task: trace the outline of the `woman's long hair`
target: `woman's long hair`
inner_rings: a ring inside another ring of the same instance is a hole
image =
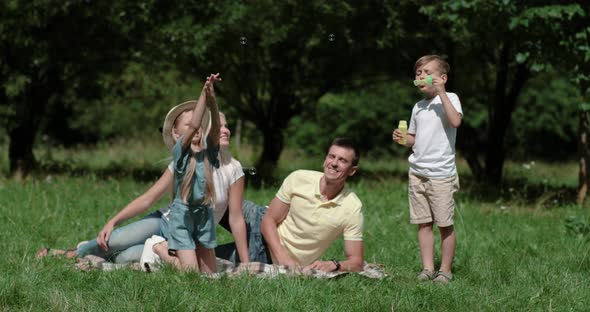
[[[219,155],[220,166],[219,168],[224,180],[227,180],[231,178],[236,170],[238,170],[238,166],[239,162],[232,156],[229,146],[220,146]],[[224,113],[220,112],[219,111],[220,117],[223,116],[227,123],[227,119]]]

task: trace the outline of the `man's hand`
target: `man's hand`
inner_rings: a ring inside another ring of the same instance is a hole
[[[332,261],[320,261],[318,260],[309,265],[304,268],[307,269],[311,269],[318,270],[326,272],[331,272],[335,271],[337,267],[335,263]]]

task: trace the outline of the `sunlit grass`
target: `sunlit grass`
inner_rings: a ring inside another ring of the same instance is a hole
[[[28,180],[22,184],[0,179],[0,233],[4,254],[0,259],[0,307],[9,310],[90,310],[110,311],[145,310],[296,310],[315,311],[338,310],[350,311],[399,310],[550,310],[584,310],[588,303],[587,294],[590,289],[589,237],[568,232],[565,220],[573,215],[586,224],[590,219],[590,210],[566,204],[552,209],[530,207],[511,202],[504,206],[494,203],[483,203],[462,192],[458,192],[455,222],[458,243],[454,267],[455,281],[446,287],[417,282],[414,277],[420,266],[415,226],[408,223],[407,183],[397,178],[377,180],[365,179],[350,184],[364,203],[365,225],[365,257],[367,261],[384,264],[389,277],[383,280],[372,280],[354,275],[332,280],[319,280],[304,278],[259,279],[244,277],[233,279],[210,280],[195,274],[185,274],[169,269],[153,274],[129,271],[105,272],[75,272],[72,260],[49,258],[39,261],[34,259],[35,250],[43,246],[62,248],[75,245],[80,240],[94,237],[106,220],[149,186],[149,182],[138,182],[131,179],[101,179],[91,176],[72,177],[56,176],[49,180]],[[267,202],[274,196],[276,188],[247,189],[245,197],[259,203]],[[338,241],[326,252],[325,259],[343,258],[343,241]],[[232,236],[219,229],[220,241],[228,241]],[[167,203],[165,198],[155,208]]]
[[[113,272],[80,272],[73,269],[73,261],[51,258],[38,261],[34,259],[35,250],[43,246],[62,248],[74,246],[78,241],[95,237],[105,222],[131,200],[145,191],[168,163],[168,154],[158,138],[146,141],[124,140],[92,147],[36,149],[35,153],[45,164],[69,162],[85,171],[70,175],[67,170],[33,176],[22,183],[0,178],[0,234],[3,252],[0,262],[0,310],[115,311],[148,310],[353,311],[430,310],[434,311],[511,310],[585,310],[590,302],[587,298],[590,287],[590,233],[590,210],[556,198],[562,187],[575,188],[577,176],[576,163],[555,164],[507,162],[504,170],[509,185],[497,193],[481,194],[467,182],[473,180],[465,161],[458,159],[458,171],[463,178],[462,189],[456,196],[455,227],[458,243],[454,266],[455,280],[446,287],[417,282],[414,275],[421,269],[415,226],[410,224],[407,203],[407,158],[362,159],[359,174],[349,185],[363,201],[365,220],[365,260],[384,265],[389,277],[383,280],[373,280],[353,275],[333,280],[298,278],[258,279],[246,277],[212,280],[196,274],[181,273],[168,268],[159,273],[149,274],[125,270]],[[278,180],[297,168],[321,169],[322,155],[306,156],[288,148],[282,155],[277,173]],[[148,167],[148,178],[138,180],[126,175],[95,175],[109,167],[138,169]],[[276,186],[259,189],[247,188],[244,197],[260,204],[267,204],[277,191]],[[258,149],[245,145],[232,151],[247,168],[254,165]],[[324,259],[343,258],[343,243],[340,239],[326,252]],[[218,228],[220,243],[230,241],[232,235]],[[531,198],[527,188],[540,188],[540,196]],[[165,197],[155,205],[154,209],[164,206],[170,199]],[[440,258],[438,247],[440,239],[436,233],[437,264]],[[6,155],[0,154],[0,160],[6,165]]]

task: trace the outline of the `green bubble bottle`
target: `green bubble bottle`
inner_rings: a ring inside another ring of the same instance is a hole
[[[398,143],[402,145],[405,145],[407,142],[406,138],[407,136],[407,124],[406,120],[400,120],[398,125],[398,129],[402,132],[403,137]]]

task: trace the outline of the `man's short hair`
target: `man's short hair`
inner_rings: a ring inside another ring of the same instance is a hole
[[[347,138],[335,138],[330,145],[330,147],[333,146],[337,146],[349,149],[353,149],[354,155],[352,162],[353,166],[357,166],[360,158],[360,151],[357,145],[351,140]]]
[[[417,69],[417,68],[425,64],[435,60],[438,62],[439,68],[442,74],[448,74],[450,71],[450,66],[446,60],[446,58],[442,56],[436,55],[427,55],[420,57],[416,62],[414,68],[414,73]]]

